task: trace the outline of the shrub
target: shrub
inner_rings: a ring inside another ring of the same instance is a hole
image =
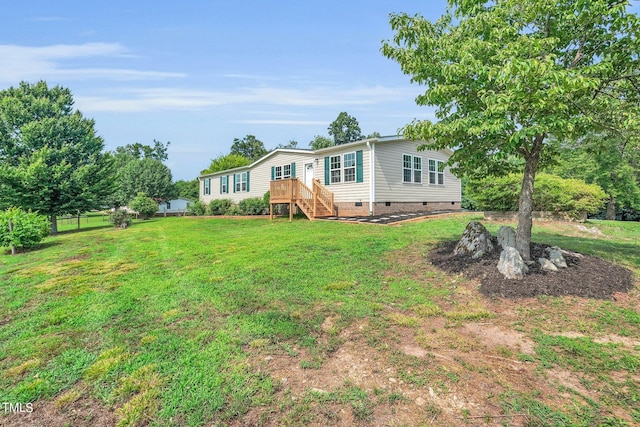
[[[227,215],[227,211],[234,205],[231,199],[217,199],[211,201],[208,206],[207,211],[208,215]]]
[[[142,219],[147,219],[157,212],[158,208],[158,204],[151,198],[141,191],[136,197],[131,200],[128,207],[137,212],[141,215]]]
[[[236,216],[243,215],[243,213],[237,205],[233,204],[224,212],[224,215],[232,216]]]
[[[269,213],[269,202],[265,203],[264,198],[257,197],[255,198],[248,198],[243,200],[239,202],[238,207],[243,215],[263,215]]]
[[[207,205],[201,201],[199,200],[198,200],[188,206],[188,213],[191,215],[201,216],[206,214],[207,212]]]
[[[126,228],[131,225],[132,221],[131,215],[124,209],[117,209],[110,213],[109,217],[109,221],[115,226],[113,227],[122,228]]]
[[[533,210],[540,211],[565,212],[577,218],[584,213],[594,213],[601,209],[606,197],[604,191],[598,186],[594,184],[587,184],[583,181],[575,179],[566,179],[550,174],[541,173],[537,175],[533,197]],[[487,177],[480,180],[470,181],[467,187],[467,193],[470,199],[482,210],[510,211],[517,211],[522,177],[514,174],[501,177]]]
[[[34,247],[42,241],[50,233],[50,224],[46,216],[40,215],[34,212],[28,211],[18,208],[10,208],[0,213],[0,246],[5,247],[14,247],[18,249]],[[11,232],[9,225],[11,220]]]

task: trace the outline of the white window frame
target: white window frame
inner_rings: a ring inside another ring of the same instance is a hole
[[[275,166],[274,179],[275,180],[279,180],[283,179],[282,166]]]
[[[236,173],[234,178],[235,182],[235,191],[236,193],[243,192],[247,192],[247,172],[243,172],[241,173]]]
[[[353,152],[343,154],[342,165],[343,163],[343,182],[346,183],[356,182],[356,155],[355,151]],[[350,166],[347,166],[347,156],[351,156],[352,154],[352,159],[349,159]],[[351,164],[352,161],[352,166]]]
[[[221,183],[221,194],[228,194],[229,192],[229,184],[228,175],[225,175],[220,177]]]
[[[210,178],[206,178],[205,180],[204,178],[203,189],[203,194],[206,195],[210,195],[211,191],[211,180]]]
[[[282,175],[283,179],[290,179],[291,177],[291,164],[284,164],[282,168]]]
[[[342,155],[335,155],[329,157],[330,179],[330,184],[342,183]],[[337,158],[337,163],[333,161]]]
[[[403,153],[402,156],[402,182],[409,184],[422,184],[423,180],[423,174],[422,176],[423,166],[423,160],[421,156]],[[419,162],[419,168],[417,167],[416,160]],[[407,166],[407,159],[409,163]]]
[[[443,186],[445,185],[444,170],[442,166],[445,162],[440,160],[428,158],[429,178],[429,185],[434,185]]]

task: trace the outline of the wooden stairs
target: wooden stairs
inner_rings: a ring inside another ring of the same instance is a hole
[[[314,179],[312,189],[296,178],[270,181],[270,216],[273,220],[273,207],[277,204],[289,204],[289,208],[290,222],[293,217],[293,207],[296,206],[311,220],[318,218],[333,216],[335,215],[334,197],[333,193],[320,184],[320,180]]]

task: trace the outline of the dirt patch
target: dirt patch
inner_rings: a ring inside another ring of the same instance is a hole
[[[38,401],[33,403],[33,411],[30,413],[23,413],[9,414],[5,416],[0,416],[0,426],[23,427],[47,427],[70,426],[79,426],[110,427],[115,425],[117,421],[115,414],[110,410],[104,407],[99,401],[86,397],[84,397],[63,408],[57,408],[53,402]]]
[[[541,295],[554,296],[574,296],[603,299],[612,299],[616,293],[627,292],[634,287],[633,273],[629,270],[593,256],[574,253],[564,255],[569,267],[555,272],[545,272],[537,262],[530,267],[530,271],[523,280],[508,280],[496,269],[500,256],[499,251],[486,255],[480,259],[474,260],[466,256],[454,256],[453,252],[457,241],[451,241],[438,246],[431,251],[429,258],[433,264],[450,273],[461,273],[470,278],[478,279],[481,284],[479,291],[487,297],[518,298],[536,297]],[[531,258],[535,260],[544,256],[547,245],[532,243]]]

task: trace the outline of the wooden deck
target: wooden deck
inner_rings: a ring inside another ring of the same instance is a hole
[[[290,221],[292,220],[293,214],[293,207],[296,206],[311,220],[321,217],[333,216],[335,214],[334,197],[333,193],[320,184],[319,180],[313,179],[312,189],[296,178],[270,181],[270,216],[273,220],[273,207],[277,204],[289,204]]]

